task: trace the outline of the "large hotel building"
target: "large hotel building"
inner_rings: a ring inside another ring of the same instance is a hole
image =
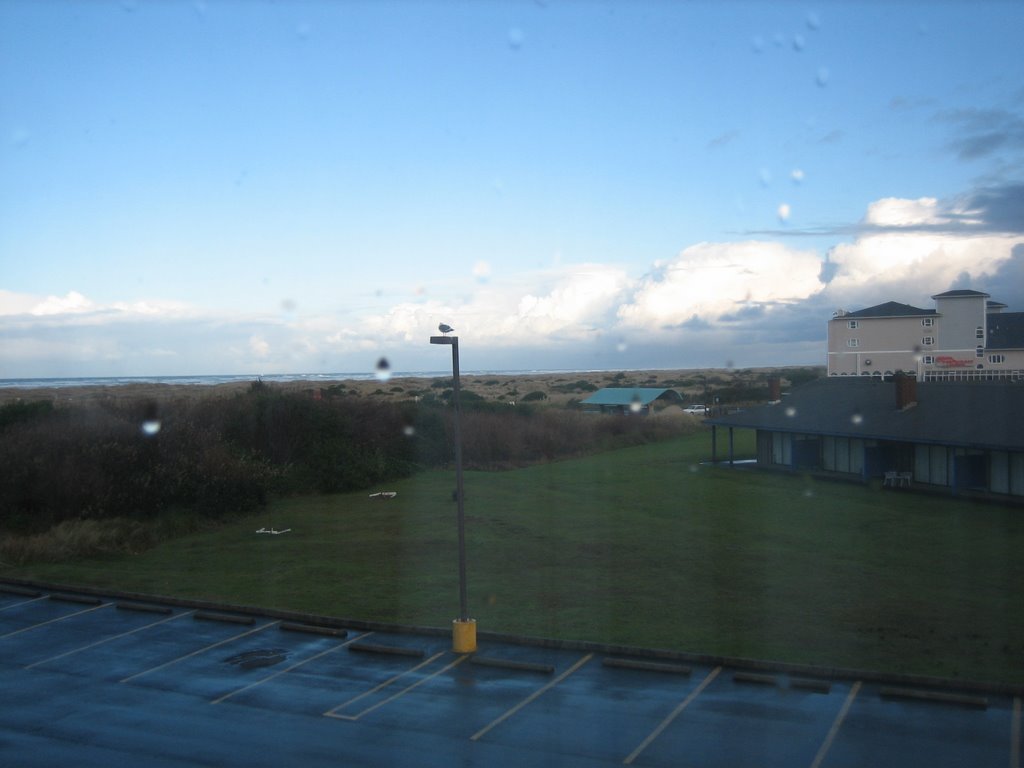
[[[889,302],[852,312],[838,310],[828,324],[828,353],[827,368],[829,376],[888,376],[898,372],[913,373],[919,381],[977,380],[992,379],[1024,381],[1024,312],[1004,312],[1005,304],[990,300],[990,294],[972,290],[953,290],[933,296],[935,309],[923,309],[896,302]]]

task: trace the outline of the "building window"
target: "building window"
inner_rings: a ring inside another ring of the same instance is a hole
[[[979,345],[976,349],[976,356],[979,357],[983,357],[984,355],[984,348],[980,346]]]
[[[930,346],[934,345],[934,337],[928,336],[922,338],[922,346]]]
[[[993,363],[998,364],[1005,362],[1005,355],[1001,354],[992,354],[994,355],[989,355],[988,359],[989,363]]]
[[[855,348],[859,346],[859,340],[855,338],[847,339],[847,347]]]
[[[979,339],[983,339],[984,337],[984,331],[983,327],[977,327],[976,330],[976,338]]]
[[[854,320],[849,320],[847,323],[847,327],[850,329],[857,329],[859,326],[858,321]]]
[[[924,318],[921,322],[923,327],[932,327],[934,324],[934,318]]]
[[[924,356],[923,361],[925,365],[933,365],[935,360],[934,356],[929,355],[925,355],[927,356]]]

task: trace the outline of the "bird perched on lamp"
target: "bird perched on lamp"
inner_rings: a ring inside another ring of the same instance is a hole
[[[446,335],[455,329],[444,323],[438,325],[438,329],[442,334]]]

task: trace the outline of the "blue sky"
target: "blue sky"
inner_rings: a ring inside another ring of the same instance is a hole
[[[931,294],[971,286],[1024,311],[1024,59],[1018,52],[1024,5],[1015,2],[783,3],[525,0],[521,2],[189,2],[8,0],[0,5],[0,377],[368,371],[384,355],[398,371],[443,369],[443,354],[426,341],[442,320],[458,329],[465,369],[671,368],[825,363],[825,325],[834,310],[894,300],[929,307]]]

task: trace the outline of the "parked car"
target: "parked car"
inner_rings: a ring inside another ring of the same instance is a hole
[[[705,416],[709,413],[709,409],[704,405],[691,405],[684,408],[684,413],[695,415]]]

